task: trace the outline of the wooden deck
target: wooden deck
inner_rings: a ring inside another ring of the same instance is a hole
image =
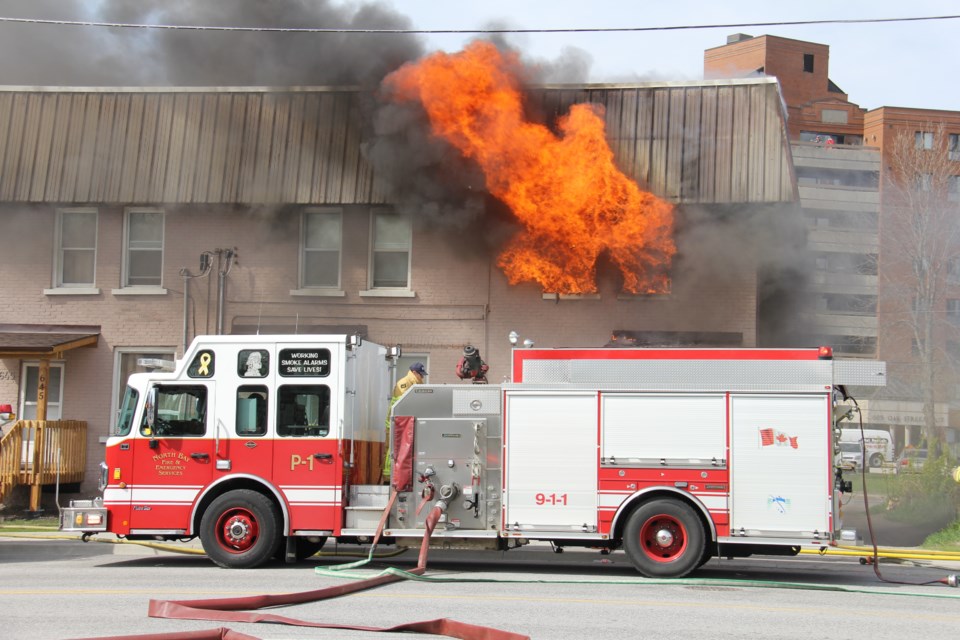
[[[0,440],[0,504],[16,485],[27,485],[38,486],[55,484],[58,477],[61,484],[83,482],[86,462],[86,437],[87,425],[86,421],[66,420],[52,421],[20,420]]]

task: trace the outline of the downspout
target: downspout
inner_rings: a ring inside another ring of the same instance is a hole
[[[218,256],[218,297],[217,318],[216,335],[223,335],[225,296],[225,283],[227,274],[229,273],[236,259],[237,255],[236,247],[232,249],[217,249],[216,252]]]

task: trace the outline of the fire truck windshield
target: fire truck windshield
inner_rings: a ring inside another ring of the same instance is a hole
[[[121,436],[125,436],[130,433],[133,423],[133,418],[139,397],[139,393],[134,388],[127,386],[124,397],[122,401],[121,407],[118,411],[118,418],[116,428],[116,435]]]

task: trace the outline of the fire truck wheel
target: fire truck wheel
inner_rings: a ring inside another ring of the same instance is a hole
[[[311,557],[321,550],[326,541],[326,537],[321,537],[317,538],[299,538],[297,544],[296,556],[299,561]]]
[[[648,577],[683,577],[698,567],[705,554],[705,533],[701,520],[688,504],[672,499],[658,499],[643,504],[633,512],[627,522],[624,532],[624,548],[632,563],[639,572]]]
[[[321,550],[327,539],[326,537],[314,537],[300,537],[296,538],[296,557],[297,561],[301,561],[311,557]],[[274,555],[275,559],[283,561],[286,556],[286,539],[281,537],[281,543]]]
[[[201,542],[208,557],[217,565],[228,568],[252,568],[260,565],[272,558],[281,541],[278,524],[282,516],[273,502],[262,494],[249,490],[235,490],[224,494],[215,499],[206,510],[201,520],[200,531]]]

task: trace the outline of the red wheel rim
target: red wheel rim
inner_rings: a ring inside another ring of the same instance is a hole
[[[661,514],[649,518],[642,526],[639,534],[641,546],[649,559],[658,562],[672,562],[683,555],[687,546],[687,533],[683,524],[672,516]]]
[[[219,518],[217,522],[217,541],[222,548],[231,553],[242,553],[248,550],[255,544],[259,537],[259,527],[256,517],[248,510],[240,507],[226,510]]]

